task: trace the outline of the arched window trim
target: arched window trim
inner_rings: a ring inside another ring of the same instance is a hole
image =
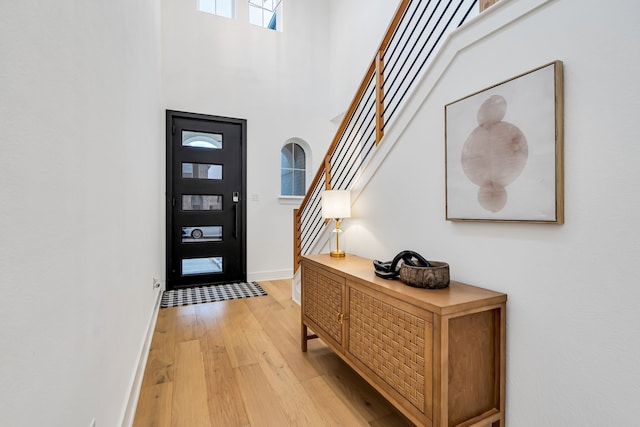
[[[287,144],[294,143],[301,147],[305,154],[305,194],[308,189],[310,183],[313,178],[312,174],[313,172],[313,166],[311,149],[308,143],[302,139],[297,137],[293,137],[286,140],[282,145],[278,154],[281,154],[282,150]],[[304,198],[304,196],[290,196],[281,194],[281,180],[279,184],[280,189],[278,197],[280,204],[299,205]],[[278,162],[279,166],[280,162]]]

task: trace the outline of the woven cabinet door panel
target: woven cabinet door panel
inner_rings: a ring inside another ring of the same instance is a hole
[[[321,330],[316,333],[322,333],[335,341],[341,347],[343,343],[342,325],[339,320],[339,315],[343,313],[343,299],[345,283],[345,279],[335,275],[315,268],[304,267],[303,273],[304,277],[303,288],[303,293],[304,313],[306,317],[317,325]]]
[[[419,316],[402,309],[387,297],[383,299],[349,286],[349,341],[348,350],[351,356],[356,358],[421,413],[430,417],[431,407],[425,407],[425,396],[430,397],[431,377],[431,369],[426,370],[426,365],[431,365],[432,337],[432,324]]]

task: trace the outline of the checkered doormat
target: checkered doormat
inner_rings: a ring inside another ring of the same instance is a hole
[[[172,290],[163,292],[161,304],[161,308],[173,307],[194,304],[205,303],[258,296],[263,296],[268,294],[255,282],[243,282],[241,283],[233,283]]]

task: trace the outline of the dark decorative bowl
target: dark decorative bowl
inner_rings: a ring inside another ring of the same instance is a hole
[[[399,273],[400,280],[406,284],[413,287],[429,289],[440,289],[448,287],[450,282],[449,273],[449,266],[447,263],[435,261],[429,261],[432,267],[418,267],[410,266],[405,264],[401,265]]]

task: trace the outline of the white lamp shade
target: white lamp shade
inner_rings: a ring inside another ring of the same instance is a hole
[[[323,218],[337,219],[348,218],[351,216],[351,204],[350,191],[346,190],[325,190],[322,194],[322,212]]]

